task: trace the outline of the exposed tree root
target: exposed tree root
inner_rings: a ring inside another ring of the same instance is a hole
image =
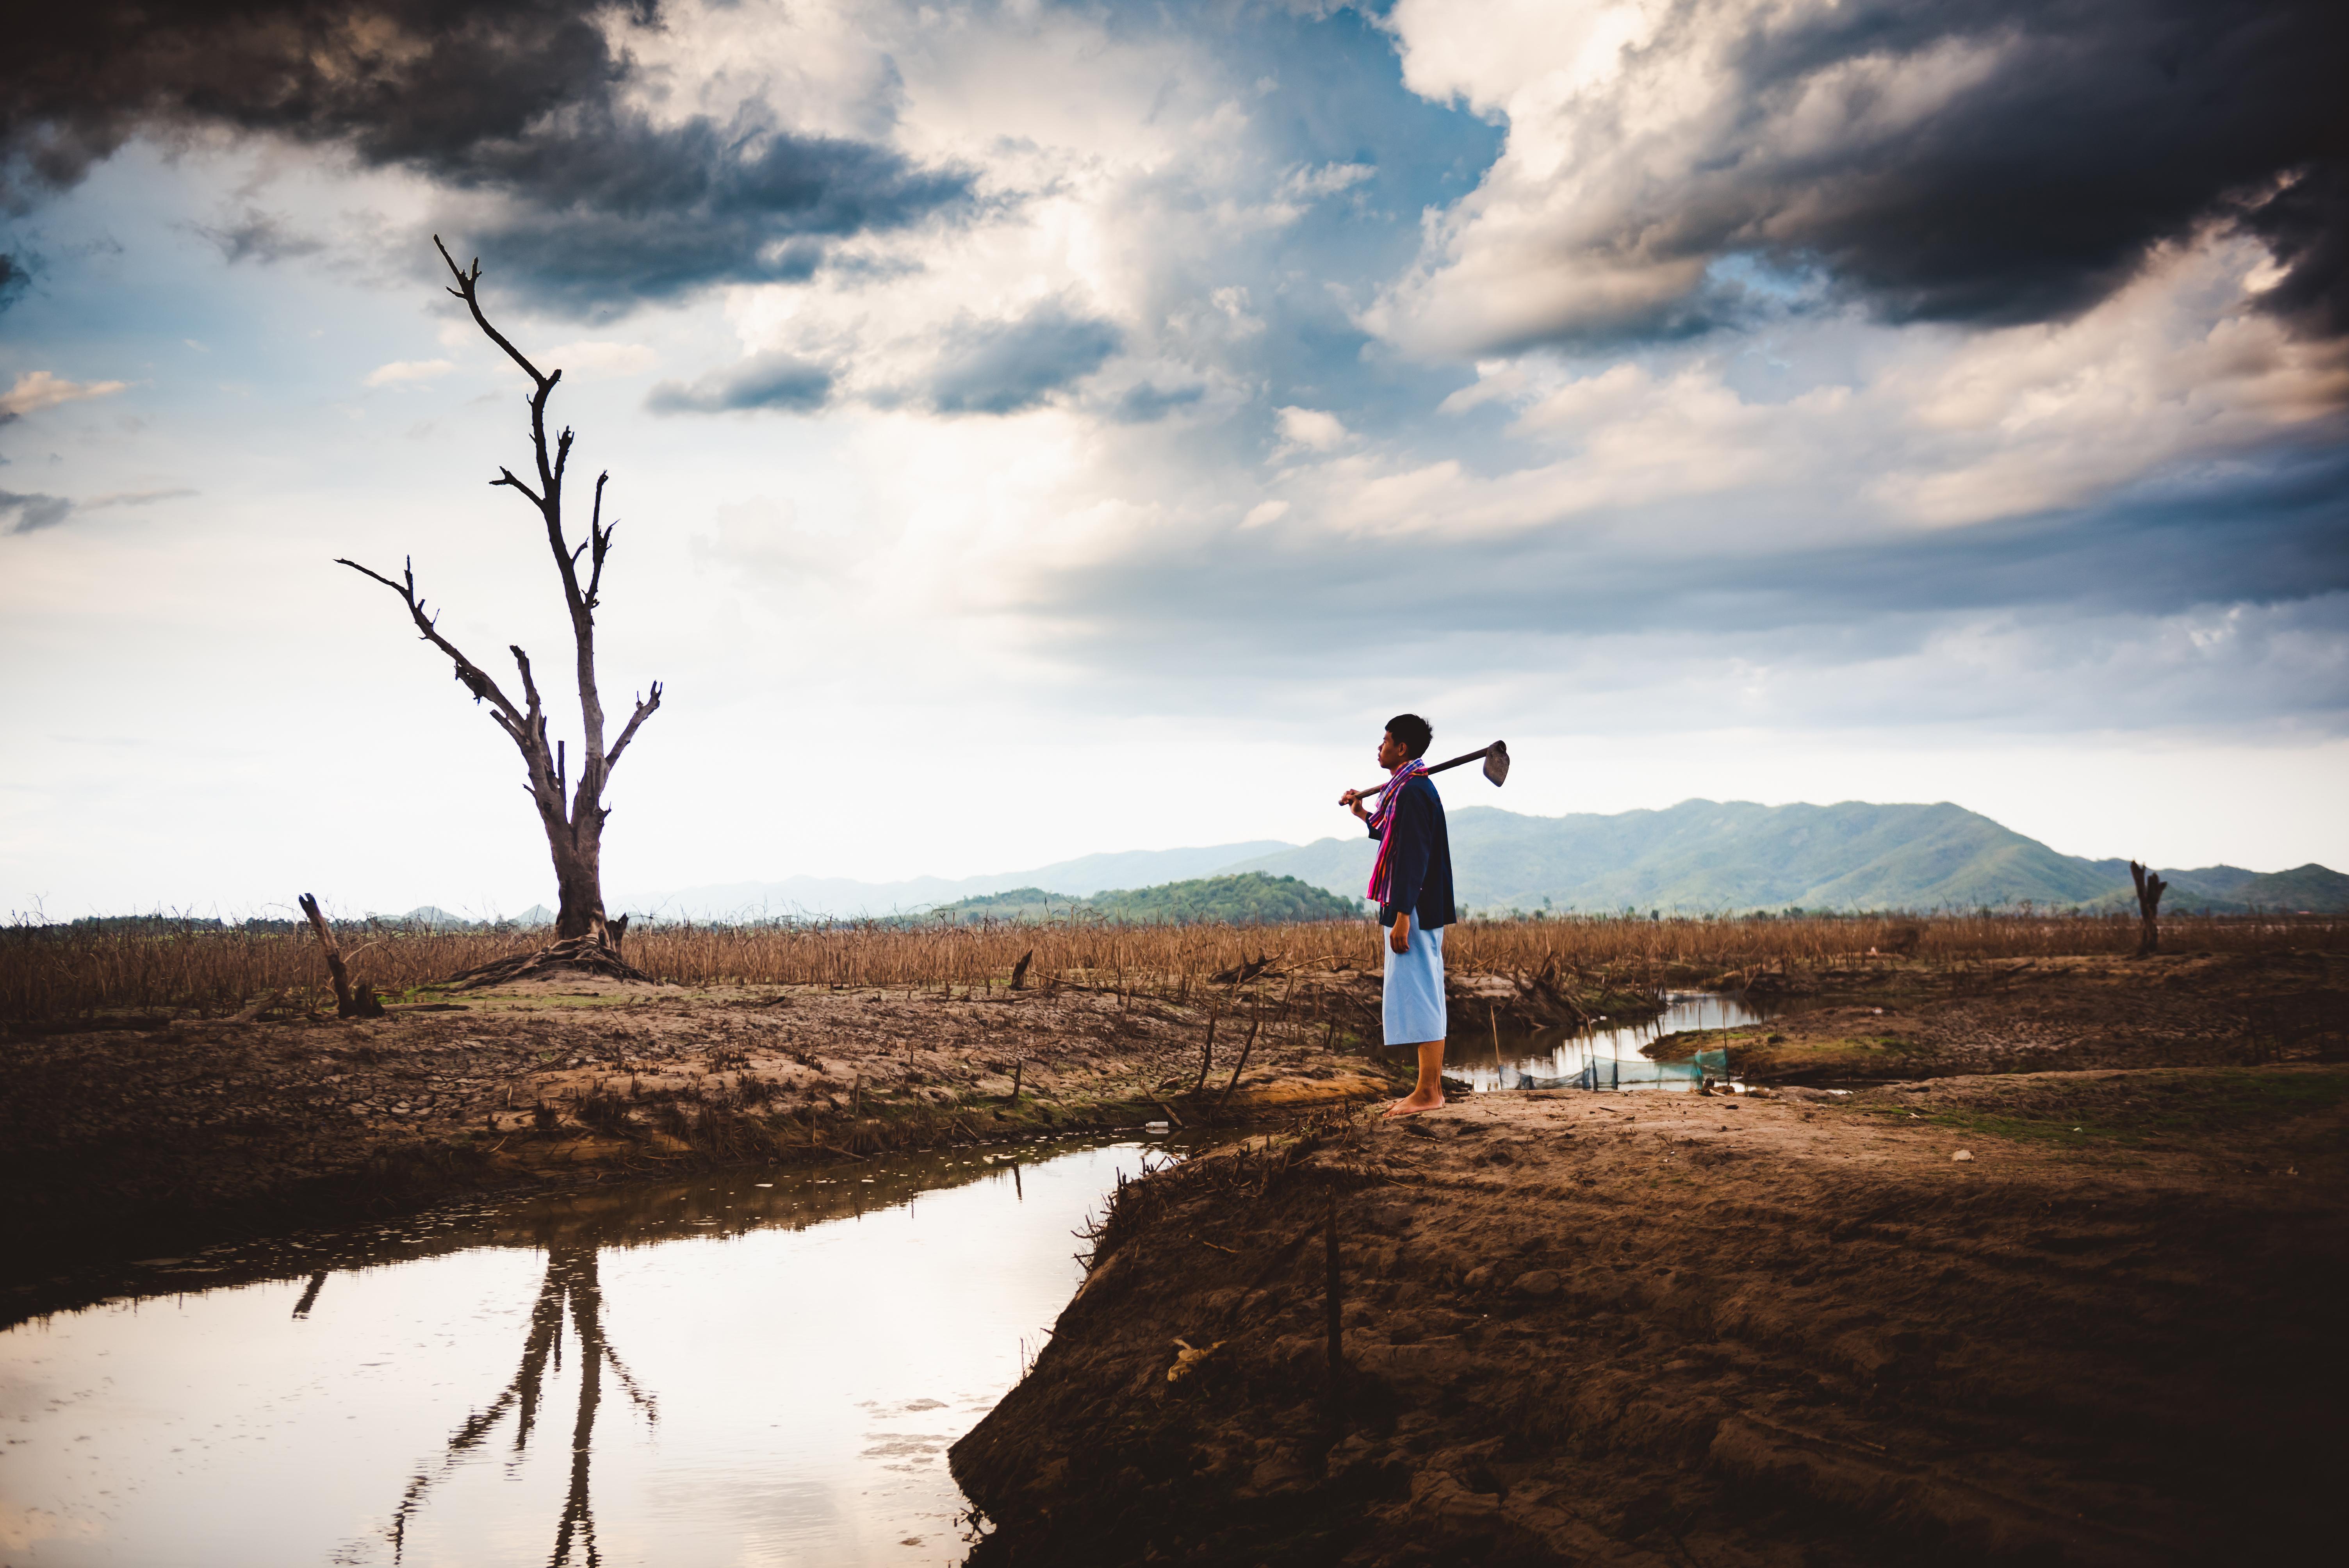
[[[597,941],[592,934],[561,941],[535,952],[504,958],[453,976],[449,985],[456,990],[474,990],[523,980],[554,978],[562,975],[587,975],[644,985],[657,985],[663,983],[626,963],[616,951]]]

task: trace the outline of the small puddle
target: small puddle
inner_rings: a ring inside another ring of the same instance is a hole
[[[399,1223],[145,1263],[140,1293],[0,1332],[0,1554],[12,1568],[155,1564],[829,1564],[960,1563],[969,1548],[964,1501],[947,1470],[944,1452],[1010,1388],[1081,1280],[1072,1233],[1152,1151],[1183,1140],[1124,1136],[891,1158],[836,1170],[738,1173],[437,1211]]]
[[[1446,1046],[1445,1078],[1467,1083],[1475,1093],[1526,1088],[1692,1091],[1709,1075],[1717,1079],[1726,1076],[1726,1054],[1714,1050],[1683,1061],[1653,1061],[1641,1054],[1644,1047],[1663,1036],[1684,1031],[1736,1027],[1763,1021],[1763,1014],[1736,997],[1709,992],[1671,994],[1665,1012],[1651,1019],[1581,1031],[1543,1030],[1531,1035],[1454,1033]]]

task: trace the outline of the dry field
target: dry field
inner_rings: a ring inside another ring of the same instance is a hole
[[[1212,976],[1263,957],[1288,970],[1361,965],[1373,951],[1366,923],[1331,922],[1253,927],[1061,923],[921,927],[860,923],[785,926],[663,925],[631,934],[626,954],[641,969],[687,987],[824,985],[891,988],[1005,986],[1021,955],[1031,954],[1030,984],[1072,983],[1183,1002]],[[1872,915],[1812,918],[1556,919],[1466,923],[1449,933],[1447,959],[1454,972],[1537,975],[1547,969],[1632,987],[1696,984],[1762,971],[1817,971],[1894,954],[1949,967],[2018,958],[2126,954],[2135,948],[2137,923],[2127,917]],[[308,934],[199,927],[179,932],[22,925],[0,929],[0,1025],[52,1026],[132,1015],[209,1017],[253,1008],[262,1016],[294,1016],[332,1008],[321,953]],[[537,946],[543,931],[440,933],[345,926],[341,934],[355,973],[389,997],[408,996],[471,968]],[[2164,946],[2169,952],[2349,951],[2349,918],[2217,916],[2165,920]]]
[[[1971,1074],[1865,1089],[1846,1099],[1782,1088],[1766,1097],[1483,1095],[1404,1123],[1329,1116],[1293,1139],[1258,1138],[1123,1189],[1095,1238],[1090,1274],[1028,1377],[950,1454],[957,1480],[997,1526],[970,1563],[1106,1568],[1145,1562],[1402,1568],[1583,1563],[1625,1568],[1878,1568],[1882,1565],[2308,1563],[2337,1556],[2337,1465],[2349,1433],[2335,1284],[2349,1263],[2349,1065]],[[2193,995],[2190,965],[2147,964],[2163,992]]]

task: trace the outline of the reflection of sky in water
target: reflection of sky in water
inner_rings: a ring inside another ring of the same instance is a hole
[[[13,1565],[389,1563],[391,1514],[415,1477],[431,1478],[408,1522],[399,1561],[419,1565],[546,1563],[569,1505],[585,1495],[598,1558],[608,1564],[958,1563],[960,1500],[943,1454],[1009,1387],[1078,1283],[1073,1230],[1141,1151],[1132,1145],[1055,1151],[1031,1146],[1017,1176],[972,1156],[899,1163],[870,1183],[746,1174],[613,1195],[477,1212],[471,1223],[521,1239],[537,1223],[554,1246],[483,1245],[328,1274],[305,1319],[293,1316],[306,1283],[297,1276],[99,1306],[0,1334],[0,1561]],[[590,1453],[593,1481],[574,1487],[573,1436],[581,1420],[584,1356],[574,1315],[547,1342],[528,1448],[516,1451],[517,1401],[453,1460],[450,1438],[515,1384],[549,1281],[565,1266],[592,1283],[586,1321],[654,1405],[648,1416],[602,1359]],[[719,1230],[690,1233],[698,1220],[661,1221],[662,1211],[718,1217]],[[861,1215],[808,1221],[849,1206],[873,1200]],[[966,1181],[905,1200],[916,1183]],[[574,1532],[570,1560],[586,1562],[585,1530]]]
[[[1469,1083],[1477,1093],[1520,1087],[1520,1076],[1538,1080],[1547,1088],[1558,1079],[1582,1079],[1595,1065],[1597,1087],[1686,1091],[1693,1088],[1701,1073],[1698,1063],[1653,1062],[1641,1054],[1643,1047],[1662,1036],[1683,1031],[1734,1027],[1760,1021],[1762,1015],[1735,998],[1712,993],[1674,993],[1665,1012],[1654,1018],[1579,1033],[1548,1029],[1530,1035],[1501,1033],[1496,1048],[1491,1034],[1480,1035],[1458,1017],[1446,1048],[1445,1076]],[[1718,1077],[1723,1070],[1717,1058],[1709,1058],[1709,1070]],[[1463,1011],[1473,1016],[1474,1004]]]

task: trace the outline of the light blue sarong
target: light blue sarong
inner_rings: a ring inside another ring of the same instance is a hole
[[[1392,949],[1390,928],[1379,928],[1378,935],[1385,956],[1383,992],[1383,1027],[1386,1045],[1402,1046],[1444,1039],[1447,1028],[1443,956],[1444,928],[1420,929],[1415,924],[1409,935],[1409,952],[1398,955]]]

